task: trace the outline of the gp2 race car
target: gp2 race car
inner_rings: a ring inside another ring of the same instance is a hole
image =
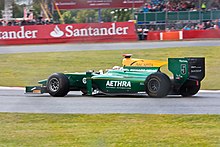
[[[147,93],[149,97],[159,97],[157,98],[165,97],[168,95],[182,95],[183,97],[192,96],[196,94],[199,91],[202,79],[205,77],[205,58],[196,58],[192,57],[188,58],[168,58],[168,68],[173,74],[173,77],[171,78],[164,73],[160,71],[160,67],[167,64],[167,62],[152,60],[137,59],[131,58],[132,54],[125,54],[122,63],[124,67],[117,67],[109,70],[105,73],[90,71],[82,73],[55,73],[49,76],[49,78],[38,82],[42,86],[26,86],[26,93],[41,93],[39,94],[48,93],[54,97],[63,97],[67,95],[69,91],[81,91],[83,95],[91,96],[98,93],[107,94],[126,94],[143,93]]]

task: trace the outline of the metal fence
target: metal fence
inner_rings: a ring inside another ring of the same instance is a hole
[[[210,11],[187,11],[169,12],[156,12],[140,13],[136,13],[137,17],[137,23],[140,24],[147,24],[149,23],[160,24],[178,21],[203,21],[220,19],[220,10],[214,10]]]

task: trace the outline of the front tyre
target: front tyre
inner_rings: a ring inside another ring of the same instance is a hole
[[[157,73],[154,73],[150,75],[146,78],[145,83],[146,93],[150,96],[148,97],[152,97],[159,98],[166,97],[170,90],[171,84],[170,78],[165,74],[160,72],[155,72]]]
[[[69,81],[67,77],[62,73],[56,73],[52,74],[48,79],[47,84],[47,90],[50,95],[54,97],[64,97],[69,91]]]

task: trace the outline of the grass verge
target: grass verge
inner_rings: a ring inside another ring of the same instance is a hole
[[[0,113],[0,146],[87,146],[91,147],[96,146],[129,146],[133,147],[150,146],[220,146],[220,115],[145,115],[137,114],[133,115],[125,114],[85,115],[74,115],[66,114],[62,115],[54,114],[28,114],[6,113]],[[206,77],[202,84],[202,89],[220,89],[220,81],[219,77],[220,63],[220,47],[195,47],[191,48],[174,48],[164,49],[142,50],[95,51],[68,52],[54,53],[33,53],[0,55],[0,86],[16,86],[35,85],[38,80],[46,78],[53,72],[67,72],[86,71],[92,69],[96,70],[110,68],[115,65],[121,65],[121,54],[128,53],[132,53],[137,58],[165,60],[169,57],[183,57],[187,56],[206,57]],[[166,67],[162,68],[167,72]]]
[[[220,146],[220,115],[149,115],[135,114],[131,115],[127,114],[83,115],[62,114],[22,114],[0,113],[0,145],[3,146],[78,146],[76,147],[87,146],[91,147],[96,146],[122,146],[120,147],[128,146],[132,147],[153,146]]]
[[[206,58],[206,77],[202,84],[202,89],[220,89],[220,80],[219,76],[220,66],[220,47],[193,47],[183,48],[182,47],[178,48],[152,49],[146,50],[138,50],[140,49],[133,50],[99,51],[81,51],[67,52],[45,53],[35,53],[13,54],[0,54],[0,86],[17,86],[36,85],[37,81],[43,79],[48,78],[49,75],[55,72],[74,72],[92,70],[90,69],[96,70],[110,68],[116,65],[121,65],[122,56],[121,55],[125,53],[132,53],[134,58],[154,59],[161,60],[167,60],[168,57],[201,57],[201,56]],[[164,67],[165,70],[168,67]]]

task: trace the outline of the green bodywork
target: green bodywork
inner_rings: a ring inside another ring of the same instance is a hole
[[[169,72],[170,71],[172,72],[174,76],[174,80],[178,83],[184,83],[187,79],[189,76],[188,67],[189,69],[188,65],[188,61],[187,58],[169,58],[168,61],[169,64],[168,65]]]
[[[122,68],[117,70],[108,70],[106,73],[102,74],[94,72],[74,73],[64,73],[67,78],[68,78],[69,82],[69,87],[70,87],[69,91],[80,91],[85,90],[87,95],[92,95],[93,91],[96,90],[100,91],[104,93],[132,93],[145,92],[146,87],[145,86],[145,81],[148,76],[154,73],[159,72],[160,67],[142,67],[126,66]],[[182,85],[191,75],[192,68],[196,68],[194,72],[198,71],[200,75],[197,79],[201,81],[204,78],[204,63],[201,63],[201,68],[197,62],[197,58],[168,58],[168,69],[173,73],[174,85]],[[47,79],[37,82],[42,86],[26,86],[26,93],[47,93]],[[194,60],[191,61],[191,59],[196,59],[195,65],[190,65]],[[201,58],[202,62],[204,62],[204,58]],[[203,71],[199,71],[200,69]]]
[[[95,86],[100,90],[105,93],[131,93],[144,92],[145,90],[144,82],[145,82],[146,77],[153,73],[157,72],[159,69],[160,68],[152,67],[141,67],[143,68],[137,67],[124,67],[123,69],[119,70],[110,70],[105,74],[94,76],[92,77],[92,81]]]

